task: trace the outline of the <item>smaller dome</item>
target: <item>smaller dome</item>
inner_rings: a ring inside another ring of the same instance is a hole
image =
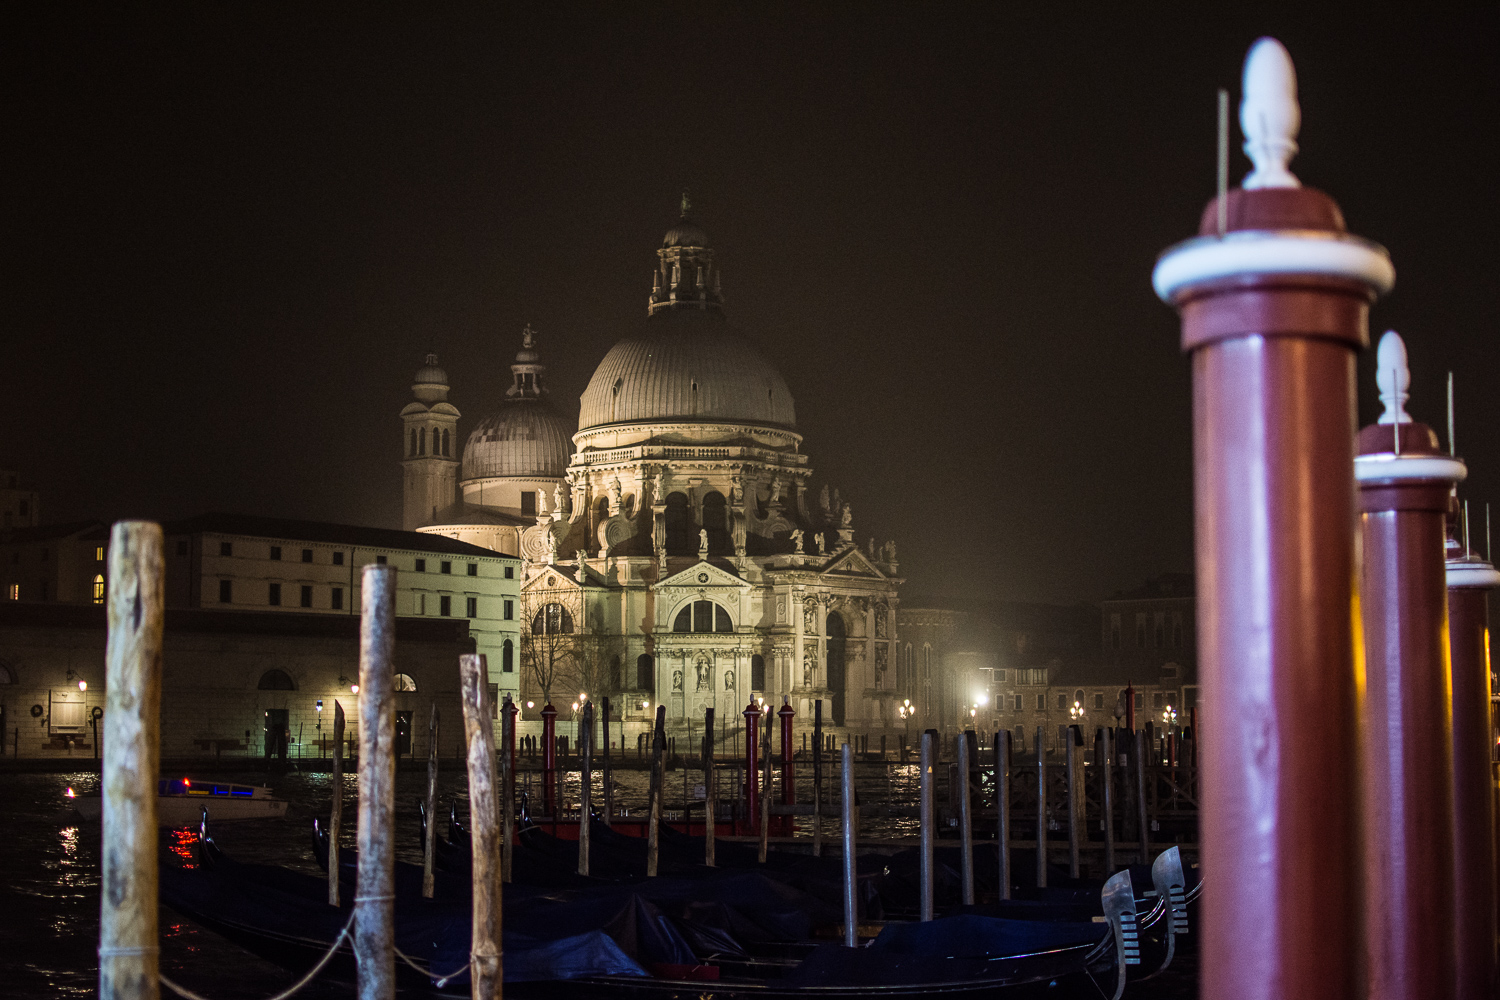
[[[429,353],[426,358],[426,364],[418,370],[414,378],[414,384],[424,384],[449,385],[446,371],[438,365],[437,354]]]
[[[709,246],[709,240],[705,231],[696,223],[684,216],[678,222],[675,226],[666,233],[662,244],[663,248],[680,247],[686,247],[705,248]]]
[[[572,453],[571,440],[573,427],[543,399],[530,397],[509,402],[496,411],[483,417],[469,435],[462,454],[461,480],[500,477],[530,477],[563,478]]]

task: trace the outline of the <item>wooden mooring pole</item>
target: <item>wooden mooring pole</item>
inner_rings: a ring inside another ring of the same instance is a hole
[[[1066,765],[1068,788],[1069,852],[1070,877],[1076,879],[1080,877],[1080,864],[1081,842],[1087,838],[1083,749],[1080,727],[1071,725],[1063,730],[1063,740],[1067,753]]]
[[[335,699],[334,706],[334,737],[331,782],[331,805],[328,835],[328,904],[335,907],[340,907],[340,844],[342,832],[343,792],[343,745],[345,733],[345,714],[341,704]],[[429,816],[429,825],[435,819]]]
[[[997,820],[997,837],[999,884],[999,899],[1011,899],[1010,816],[1010,792],[1012,736],[1010,730],[1000,730],[995,735],[994,749],[995,761],[995,785]]]
[[[606,827],[612,827],[613,795],[611,780],[610,700],[606,695],[602,700],[601,719],[602,739],[600,746],[602,757],[603,805],[603,822]]]
[[[1150,834],[1147,793],[1147,754],[1146,733],[1137,729],[1134,733],[1134,753],[1136,764],[1136,800],[1140,847],[1140,864],[1151,865],[1150,844]]]
[[[821,699],[815,699],[814,704],[814,737],[812,751],[814,786],[813,857],[820,857],[822,850],[822,817],[821,813],[822,803],[822,759],[823,743],[822,720],[823,716]]]
[[[435,811],[437,802],[439,711],[434,701],[431,707],[429,727],[428,781],[424,806],[426,819],[425,824],[423,854],[423,872],[422,895],[426,898],[433,898],[435,881],[434,870],[435,837],[436,825]]]
[[[469,788],[472,862],[471,997],[475,1000],[495,1000],[502,995],[502,900],[499,823],[491,706],[486,665],[483,656],[470,654],[460,657],[460,675],[467,747],[467,769]]]
[[[772,742],[768,725],[764,743],[763,778],[761,784],[758,861],[762,864],[766,863],[768,855],[768,844],[772,798]]]
[[[846,946],[852,948],[857,946],[858,919],[857,908],[856,840],[857,808],[855,802],[855,785],[852,746],[846,741],[842,746],[842,836],[843,904]]]
[[[501,802],[501,883],[508,883],[512,881],[513,844],[515,833],[515,721],[518,710],[508,693],[504,699],[501,714],[500,788]]]
[[[1112,875],[1115,869],[1113,768],[1114,760],[1112,737],[1113,731],[1107,726],[1100,730],[1102,756],[1101,766],[1103,822],[1105,861],[1104,877]]]
[[[593,723],[593,704],[587,701],[583,708],[579,738],[580,783],[578,845],[578,874],[585,876],[589,875],[591,844],[591,803]]]
[[[934,733],[930,730],[923,733],[921,738],[919,787],[920,867],[920,921],[931,921],[934,915],[934,862],[935,822],[934,758],[935,744]]]
[[[1038,785],[1038,799],[1036,825],[1036,883],[1038,887],[1047,887],[1047,770],[1042,726],[1037,726],[1035,739],[1037,763]]]
[[[354,948],[357,965],[357,1000],[393,1000],[395,993],[394,921],[394,715],[393,690],[394,603],[397,580],[397,569],[386,564],[366,564],[362,575],[359,682],[359,779]]]
[[[705,866],[712,868],[715,864],[716,814],[715,800],[716,780],[714,761],[714,708],[708,706],[705,710],[705,722],[703,752],[703,766],[705,793],[704,811],[705,815]]]
[[[157,523],[125,521],[113,525],[109,550],[108,625],[106,668],[105,748],[102,779],[102,881],[99,944],[99,995],[106,1000],[156,1000],[159,994],[157,786],[160,754],[159,723],[164,595],[163,532]]]
[[[971,760],[970,733],[960,733],[957,743],[957,774],[960,839],[961,895],[963,905],[974,905],[974,881],[972,811],[970,764]]]
[[[646,873],[647,877],[656,877],[659,865],[660,828],[664,791],[663,787],[665,778],[663,760],[665,745],[665,705],[658,705],[656,709],[655,727],[652,744],[652,761],[650,777]]]

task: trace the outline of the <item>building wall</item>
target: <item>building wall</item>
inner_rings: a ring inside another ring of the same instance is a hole
[[[0,528],[25,527],[40,525],[39,493],[34,490],[23,488],[18,474],[12,470],[0,469]]]
[[[170,612],[163,653],[161,756],[262,755],[267,710],[287,710],[292,743],[289,756],[324,756],[330,747],[335,699],[344,705],[348,734],[358,740],[358,698],[348,686],[358,681],[358,619],[303,618],[286,614],[247,615]],[[92,726],[61,730],[54,724],[66,715],[58,700],[83,700],[80,719],[105,706],[105,628],[103,608],[0,607],[0,704],[4,705],[5,753],[24,756],[94,756]],[[459,699],[458,657],[474,648],[460,624],[398,623],[394,657],[396,671],[414,679],[417,691],[396,693],[396,711],[412,711],[413,753],[425,757],[430,708],[435,703],[441,714],[440,753],[451,756],[460,750],[463,728]],[[296,690],[259,690],[258,685],[268,670],[281,670],[291,678]],[[88,690],[78,693],[77,681],[86,681]]]

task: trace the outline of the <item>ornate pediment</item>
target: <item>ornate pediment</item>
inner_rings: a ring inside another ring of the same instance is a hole
[[[651,589],[657,591],[677,589],[692,590],[732,589],[741,590],[751,586],[750,582],[732,572],[723,569],[709,562],[702,561],[654,584]]]
[[[523,594],[535,591],[577,590],[597,590],[602,589],[597,580],[588,572],[580,573],[576,563],[569,564],[545,565],[536,568],[530,577],[520,588]]]
[[[835,556],[819,575],[825,577],[849,577],[882,580],[887,579],[861,551],[857,546],[851,546]]]

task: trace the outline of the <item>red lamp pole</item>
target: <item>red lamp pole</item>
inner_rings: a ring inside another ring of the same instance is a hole
[[[1255,172],[1204,211],[1198,236],[1163,253],[1152,279],[1156,289],[1181,315],[1183,348],[1191,354],[1194,406],[1195,524],[1200,665],[1203,676],[1202,852],[1219,892],[1205,893],[1200,994],[1220,1000],[1278,1000],[1287,996],[1353,1000],[1361,982],[1357,741],[1359,706],[1353,648],[1353,383],[1355,351],[1366,345],[1368,303],[1395,280],[1384,250],[1346,234],[1340,210],[1328,195],[1301,186],[1287,170],[1299,118],[1291,60],[1277,41],[1262,38],[1247,57],[1241,118]]]
[[[745,788],[749,829],[752,833],[758,829],[759,813],[759,796],[758,791],[759,769],[759,742],[758,731],[762,710],[756,702],[751,701],[743,712],[746,727]]]
[[[1453,773],[1455,905],[1456,997],[1460,1000],[1480,1000],[1500,993],[1496,948],[1497,921],[1495,832],[1493,803],[1488,614],[1488,592],[1500,585],[1500,573],[1487,561],[1468,551],[1454,539],[1450,539],[1446,573],[1453,694]]]

